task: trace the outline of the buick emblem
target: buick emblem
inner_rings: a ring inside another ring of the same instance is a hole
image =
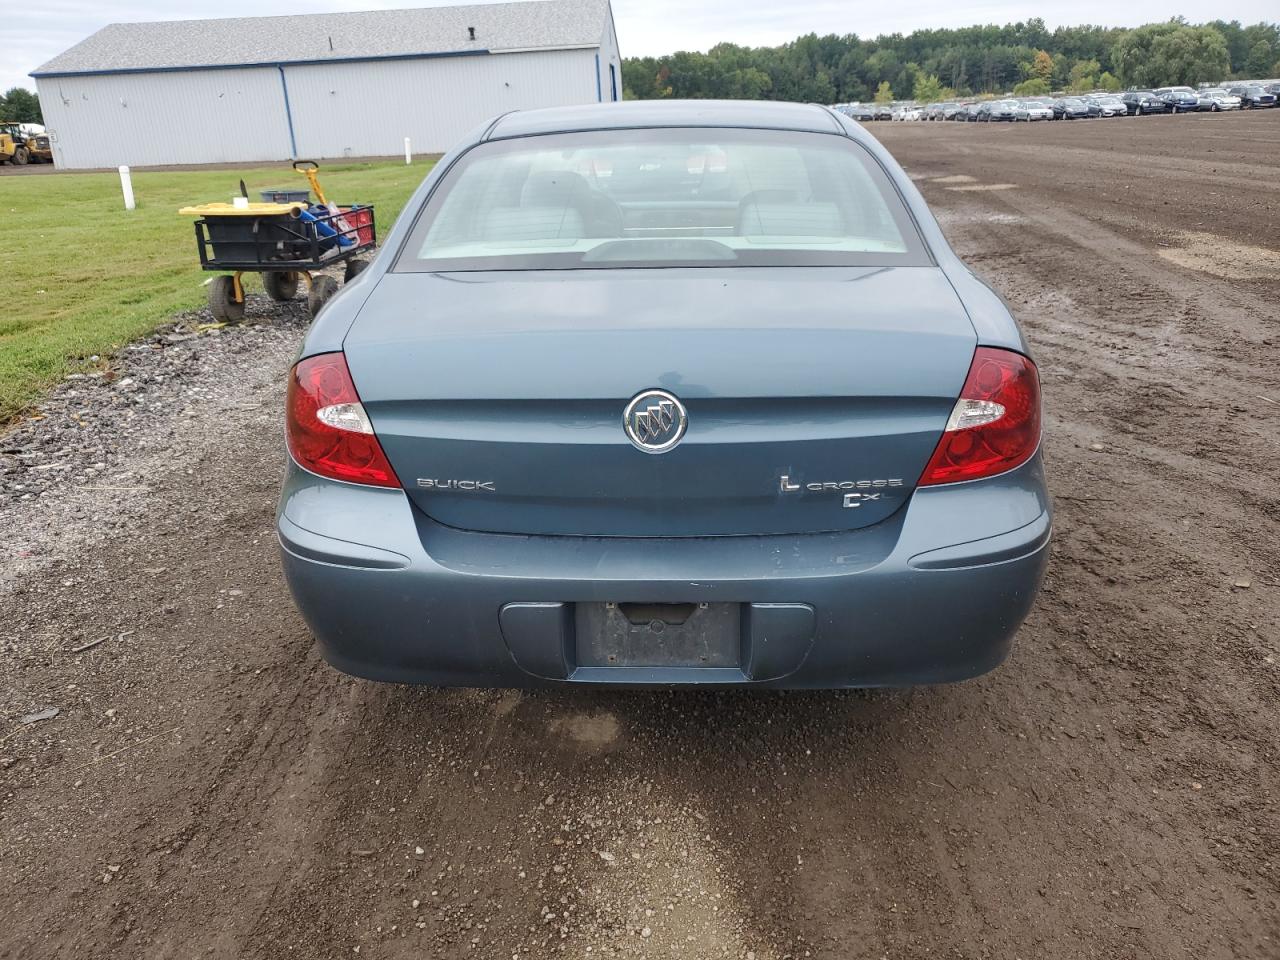
[[[664,453],[678,444],[684,435],[687,427],[687,414],[685,408],[675,396],[662,390],[646,390],[632,399],[625,409],[623,416],[624,429],[628,438],[637,449],[650,454]]]

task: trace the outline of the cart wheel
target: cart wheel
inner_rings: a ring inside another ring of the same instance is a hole
[[[295,272],[284,272],[268,271],[263,273],[262,280],[265,291],[274,301],[290,301],[294,299],[298,291],[299,283],[299,275]]]
[[[367,268],[369,264],[367,260],[359,259],[352,259],[347,261],[344,278],[344,283],[349,283],[362,272]]]
[[[228,275],[221,275],[214,278],[208,289],[209,308],[216,321],[224,322],[239,322],[245,317],[245,304],[243,300],[237,302],[235,298],[235,285],[232,277]]]
[[[313,316],[317,315],[325,304],[339,289],[337,281],[326,274],[312,277],[308,299],[308,306]]]

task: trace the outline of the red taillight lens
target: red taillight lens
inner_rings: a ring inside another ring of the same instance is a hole
[[[287,440],[290,453],[300,466],[321,476],[354,483],[390,487],[401,486],[375,435],[355,388],[342,352],[312,356],[299,362],[292,371],[287,394]]]
[[[997,348],[979,347],[976,351],[964,386],[936,449],[918,484],[922,486],[985,478],[1014,469],[1027,461],[1035,453],[1040,441],[1040,399],[1038,375],[1035,365],[1022,354]]]

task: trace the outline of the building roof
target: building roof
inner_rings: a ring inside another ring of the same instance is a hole
[[[376,11],[116,24],[108,25],[32,72],[32,76],[127,72],[424,57],[598,46],[604,33],[610,0],[524,0],[518,2]],[[475,27],[475,40],[470,39],[468,28]]]

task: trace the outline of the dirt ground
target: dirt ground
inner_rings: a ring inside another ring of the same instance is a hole
[[[879,124],[872,127],[918,181],[960,254],[1002,292],[1024,324],[1046,383],[1046,457],[1057,502],[1056,543],[1044,590],[1008,664],[979,681],[943,688],[860,693],[537,692],[438,690],[372,684],[343,677],[320,662],[280,580],[272,515],[282,457],[278,410],[289,353],[275,339],[243,356],[267,365],[229,413],[175,403],[128,484],[73,493],[85,507],[75,523],[49,505],[60,488],[10,502],[6,528],[62,518],[0,589],[0,957],[367,957],[1096,958],[1280,958],[1280,275],[1255,248],[1280,252],[1280,110],[1263,113],[1027,125]],[[191,361],[192,392],[225,366]],[[59,715],[25,724],[19,718],[52,706]]]

